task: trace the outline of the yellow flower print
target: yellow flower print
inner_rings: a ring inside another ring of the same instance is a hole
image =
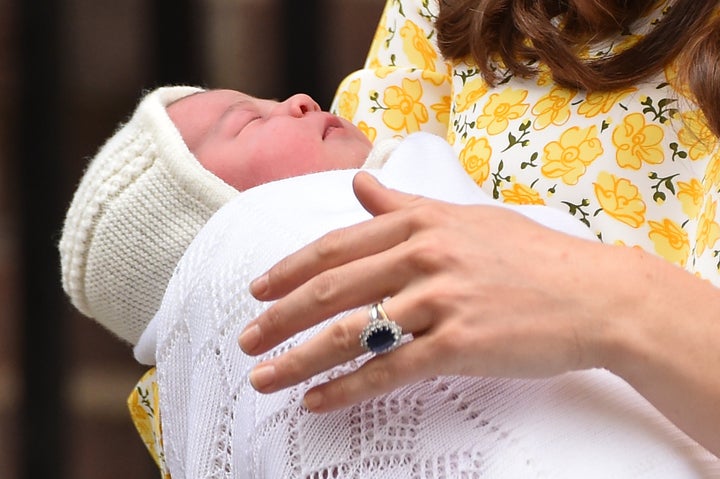
[[[605,213],[619,221],[628,225],[634,228],[639,228],[645,221],[646,205],[641,196],[638,188],[627,179],[623,178],[618,178],[614,175],[607,172],[600,172],[594,185],[595,194]]]
[[[403,50],[412,64],[417,65],[420,69],[434,71],[436,70],[435,63],[437,59],[437,53],[430,42],[425,35],[424,31],[414,23],[407,20],[400,30],[400,35],[403,40]]]
[[[529,93],[525,90],[507,88],[503,92],[490,95],[489,101],[483,109],[483,113],[477,119],[476,125],[478,129],[486,128],[489,135],[496,135],[502,132],[508,128],[509,121],[517,119],[524,115],[529,108],[529,104],[523,102]]]
[[[481,185],[489,176],[490,172],[489,160],[492,154],[492,150],[490,145],[486,138],[482,137],[472,137],[464,147],[459,155],[460,161],[464,168],[477,184]]]
[[[720,225],[715,221],[717,210],[717,201],[713,201],[705,210],[700,218],[700,222],[698,225],[698,233],[696,254],[699,256],[704,253],[706,248],[713,248],[720,238]]]
[[[483,78],[477,77],[465,84],[459,94],[456,96],[455,105],[456,112],[463,112],[476,103],[478,100],[486,95],[488,91],[488,84]]]
[[[559,140],[548,143],[543,150],[542,166],[541,170],[543,174],[550,178],[561,178],[564,183],[570,185],[576,184],[581,176],[585,173],[588,166],[603,153],[602,143],[597,136],[597,129],[595,125],[585,128],[573,127],[563,132]]]
[[[662,257],[669,261],[684,267],[689,255],[690,248],[687,234],[680,225],[669,219],[665,219],[661,222],[649,221],[650,231],[648,235],[654,245],[656,252]]]
[[[451,109],[451,97],[448,95],[442,97],[440,102],[435,104],[431,105],[431,109],[435,112],[436,118],[439,122],[445,125],[449,124],[450,113]]]
[[[702,255],[706,248],[713,248],[714,246],[720,238],[720,226],[716,220],[717,202],[713,201],[701,216],[698,227],[698,232],[696,250],[696,255],[698,256]]]
[[[615,104],[619,102],[628,95],[638,90],[634,86],[620,91],[602,92],[591,93],[587,94],[586,98],[578,108],[578,113],[588,118],[591,118],[601,114],[605,114],[609,112]]]
[[[451,80],[450,76],[445,74],[434,71],[426,70],[421,71],[421,78],[426,81],[438,86],[442,85],[446,83],[449,85],[451,84]]]
[[[702,185],[698,180],[693,178],[689,183],[683,182],[678,182],[678,191],[677,196],[682,205],[683,212],[688,215],[689,218],[694,219],[699,215],[704,196],[704,190]]]
[[[153,430],[154,415],[145,408],[141,402],[142,401],[138,391],[135,389],[127,401],[131,417],[138,432],[144,444],[146,444],[151,451],[155,443],[155,438]],[[147,397],[147,392],[143,394]]]
[[[717,139],[710,130],[706,122],[703,114],[699,111],[691,111],[682,114],[683,126],[678,135],[678,139],[683,146],[688,149],[688,155],[693,161],[704,157],[714,150],[717,143]]]
[[[364,121],[360,121],[357,126],[368,138],[371,142],[375,141],[377,137],[377,132],[376,128],[372,127],[369,125]]]
[[[720,151],[711,158],[707,166],[705,174],[704,183],[704,192],[707,193],[715,186],[720,186]]]
[[[380,79],[384,79],[393,72],[397,71],[397,67],[391,66],[383,65],[379,62],[370,66],[375,76]]]
[[[501,194],[505,203],[524,205],[543,205],[545,204],[544,200],[540,197],[539,193],[528,186],[521,184],[515,183],[512,187],[501,191]]]
[[[543,64],[538,68],[538,72],[536,76],[536,84],[539,86],[545,86],[553,83],[552,75],[549,68]]]
[[[390,128],[397,131],[405,130],[408,134],[420,130],[420,125],[427,122],[429,118],[427,109],[424,104],[419,101],[422,99],[423,91],[421,83],[417,80],[402,79],[402,87],[394,86],[389,87],[385,90],[383,100],[388,109],[383,112],[383,122]]]
[[[643,113],[632,113],[624,118],[622,124],[616,127],[612,136],[613,142],[617,149],[616,160],[619,166],[625,168],[639,169],[643,161],[652,164],[658,164],[664,162],[664,152],[661,145],[664,135],[662,128],[653,124],[647,124]]]
[[[550,125],[562,125],[567,122],[570,116],[570,103],[578,91],[555,87],[546,95],[539,99],[532,109],[532,113],[537,116],[533,125],[537,130],[541,130]]]
[[[359,105],[359,97],[358,95],[361,84],[361,79],[355,79],[346,86],[341,86],[341,92],[338,100],[337,115],[352,122]]]

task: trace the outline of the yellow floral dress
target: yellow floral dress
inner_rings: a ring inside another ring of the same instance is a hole
[[[449,139],[465,168],[481,188],[506,203],[543,204],[568,212],[589,226],[603,242],[644,248],[720,286],[720,218],[718,207],[720,184],[720,163],[717,138],[711,133],[698,109],[687,100],[683,86],[677,84],[674,65],[654,79],[624,90],[590,94],[557,86],[545,71],[530,80],[505,74],[497,87],[488,86],[473,63],[444,61],[436,46],[433,24],[437,14],[437,1],[424,0],[388,0],[364,68],[348,76],[340,85],[331,110],[360,126],[372,140],[393,136],[404,136],[418,130],[430,131]],[[587,55],[602,55],[628,47],[666,11],[666,2],[659,1],[651,14],[637,25],[636,31],[587,51]]]
[[[127,403],[130,413],[139,435],[159,469],[162,479],[171,479],[166,466],[162,438],[162,428],[160,422],[158,384],[156,380],[156,369],[152,368],[142,377],[127,399]]]
[[[437,0],[388,0],[363,69],[349,75],[340,85],[330,110],[358,125],[372,141],[393,137],[402,137],[416,131],[427,131],[447,138],[468,173],[481,188],[504,202],[519,204],[544,204],[568,212],[590,227],[603,242],[644,248],[720,287],[720,157],[717,138],[710,132],[699,110],[688,101],[685,89],[676,82],[676,69],[672,65],[656,78],[624,90],[590,94],[557,86],[545,71],[530,80],[506,74],[496,87],[488,86],[473,63],[444,61],[437,48],[433,23],[437,13]],[[158,463],[162,466],[162,451],[156,402],[153,410],[134,406],[130,397],[132,416]],[[666,12],[666,2],[660,0],[651,14],[639,22],[634,32],[588,50],[587,55],[604,55],[627,47]],[[151,373],[137,386],[135,400],[152,401],[157,393]]]

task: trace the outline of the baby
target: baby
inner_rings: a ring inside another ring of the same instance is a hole
[[[217,210],[241,192],[269,182],[325,171],[380,167],[401,141],[389,139],[373,146],[361,130],[344,119],[323,111],[313,99],[304,94],[297,94],[282,102],[258,98],[233,90],[205,90],[195,87],[161,87],[144,97],[128,122],[120,127],[92,159],[80,182],[67,213],[60,243],[63,288],[77,309],[87,316],[96,320],[120,338],[135,345],[158,308],[166,286],[178,261],[199,230]],[[591,234],[568,215],[538,205],[515,208],[542,223],[560,230],[572,229],[585,236]],[[414,156],[453,155],[442,139],[425,134],[417,137],[415,142],[441,143],[440,152],[421,146],[412,150]],[[474,191],[473,200],[501,205],[487,197],[468,178],[461,180]],[[415,176],[429,182],[439,182],[438,175],[419,170]],[[461,176],[460,169],[445,161],[440,168],[456,170],[451,177]],[[422,168],[418,159],[407,163],[408,173]],[[440,199],[451,200],[443,191]],[[430,165],[436,158],[424,158]]]
[[[134,345],[157,309],[173,269],[192,239],[215,211],[241,191],[271,180],[331,169],[361,167],[373,146],[360,130],[345,120],[325,112],[307,95],[295,95],[282,102],[260,99],[232,90],[203,90],[198,87],[161,87],[144,97],[129,121],[116,131],[91,161],[81,180],[67,213],[60,245],[63,288],[75,306],[84,314],[96,320],[120,338]]]

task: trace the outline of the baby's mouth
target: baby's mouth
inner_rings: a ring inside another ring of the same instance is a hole
[[[325,128],[322,137],[323,141],[338,128],[342,128],[342,124],[338,118],[331,116],[325,124]]]

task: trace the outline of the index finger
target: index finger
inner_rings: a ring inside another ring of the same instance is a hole
[[[397,215],[383,215],[352,226],[332,231],[278,262],[265,273],[250,284],[250,292],[257,299],[265,301],[277,299],[284,296],[320,273],[348,263],[386,250],[409,238],[409,226]]]
[[[276,299],[284,296],[311,278],[322,272],[360,258],[368,256],[390,248],[409,237],[409,226],[402,227],[399,218],[390,223],[380,222],[372,219],[365,222],[331,232],[282,260],[250,284],[250,292],[256,299],[266,301]],[[353,186],[356,195],[365,209],[377,218],[397,210],[417,199],[417,196],[386,188],[370,174],[360,172],[354,177]]]

